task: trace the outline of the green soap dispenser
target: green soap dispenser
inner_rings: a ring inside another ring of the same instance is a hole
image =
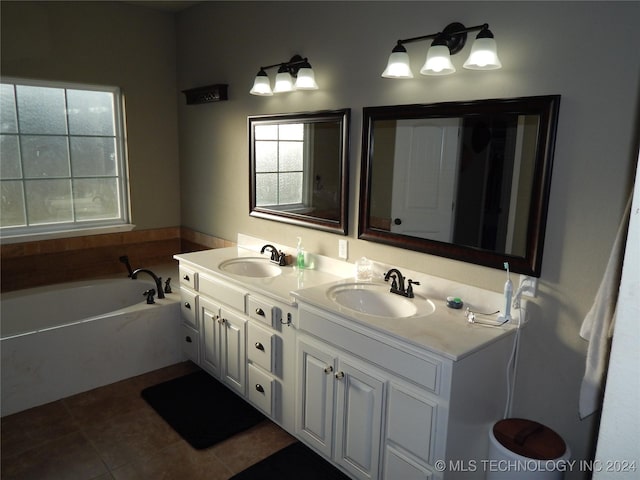
[[[301,237],[297,237],[297,249],[296,262],[296,266],[301,269],[305,268],[305,260],[304,249],[302,246],[302,241]]]

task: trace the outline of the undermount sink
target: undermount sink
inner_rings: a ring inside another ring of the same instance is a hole
[[[331,287],[327,292],[329,299],[341,306],[350,310],[372,316],[392,318],[403,318],[415,316],[424,316],[429,315],[435,311],[435,305],[429,300],[418,295],[410,299],[390,292],[389,286],[377,284],[357,283],[349,283]]]
[[[241,276],[259,278],[275,277],[282,273],[281,267],[270,262],[263,258],[255,257],[243,258],[233,259],[222,262],[219,266],[220,269],[228,273]]]

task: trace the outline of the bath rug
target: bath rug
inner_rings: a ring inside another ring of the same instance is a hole
[[[349,477],[333,466],[300,442],[295,442],[232,477],[230,480],[264,480],[268,479],[289,480],[349,480]]]
[[[161,417],[195,449],[203,449],[211,446],[253,426],[266,418],[261,413],[206,372],[201,370],[145,389],[141,392],[142,396]]]

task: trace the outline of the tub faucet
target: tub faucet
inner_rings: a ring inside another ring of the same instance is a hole
[[[128,272],[128,276],[131,277],[133,273],[133,270],[130,264],[128,256],[124,255],[125,256],[120,256],[119,259],[120,262],[125,264],[126,267]]]
[[[146,273],[150,275],[153,279],[156,285],[157,298],[160,299],[165,298],[164,292],[162,286],[162,279],[154,274],[151,270],[140,268],[133,271],[131,275],[131,279],[136,279],[139,272],[140,273]]]
[[[414,298],[414,294],[412,285],[418,285],[421,283],[414,281],[411,279],[408,280],[408,286],[405,290],[405,279],[401,272],[397,269],[393,268],[388,271],[385,275],[384,280],[387,281],[391,278],[393,278],[390,291],[393,293],[409,298]]]

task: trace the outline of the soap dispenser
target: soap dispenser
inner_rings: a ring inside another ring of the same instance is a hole
[[[302,241],[301,237],[297,237],[297,245],[296,262],[296,266],[301,269],[305,268],[305,258],[304,249],[302,246]]]

